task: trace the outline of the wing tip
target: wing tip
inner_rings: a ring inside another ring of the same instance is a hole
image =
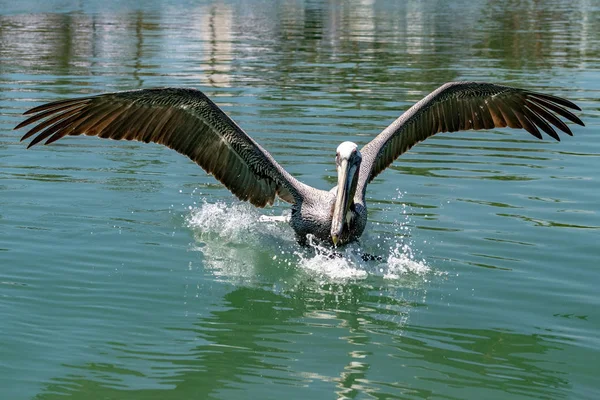
[[[571,121],[578,125],[584,127],[585,127],[585,126],[584,122],[579,118],[577,116],[575,121]]]

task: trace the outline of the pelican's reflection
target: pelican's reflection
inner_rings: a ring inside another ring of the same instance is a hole
[[[218,304],[196,303],[198,310],[211,306],[210,312],[185,329],[164,327],[164,331],[179,332],[173,339],[179,351],[175,354],[134,351],[127,345],[113,346],[112,364],[102,365],[102,375],[98,375],[99,364],[90,362],[69,367],[72,373],[53,379],[37,398],[50,399],[66,394],[104,398],[159,398],[164,399],[261,397],[278,394],[301,396],[309,387],[314,394],[351,398],[367,394],[388,395],[411,392],[418,397],[428,397],[434,387],[462,387],[472,385],[484,389],[549,396],[557,390],[568,386],[569,382],[555,370],[544,368],[543,355],[560,347],[551,336],[485,329],[450,329],[407,326],[407,315],[420,303],[380,287],[354,284],[328,284],[318,288],[300,285],[293,291],[277,293],[270,288],[240,287],[228,292]],[[130,367],[136,363],[145,365],[144,374]],[[132,377],[145,377],[145,384],[136,384]],[[156,343],[156,347],[164,348],[164,343]],[[413,293],[413,298],[423,293]]]
[[[50,399],[58,395],[92,393],[99,398],[119,398],[127,394],[128,398],[153,394],[164,399],[215,396],[230,390],[243,391],[257,383],[267,383],[300,389],[315,384],[324,384],[328,391],[351,386],[356,379],[357,357],[367,367],[369,356],[365,348],[373,340],[368,332],[379,329],[401,330],[405,319],[401,314],[410,312],[410,302],[381,295],[377,288],[358,285],[327,284],[318,288],[300,285],[292,291],[277,293],[270,288],[240,287],[226,294],[220,304],[213,304],[211,312],[186,329],[181,330],[181,337],[188,337],[191,332],[193,339],[177,347],[186,347],[198,342],[182,354],[158,354],[153,351],[143,352],[131,349],[126,344],[112,345],[111,365],[93,362],[70,366],[71,374],[53,379],[37,398]],[[131,385],[130,376],[145,375],[134,371],[129,362],[133,364],[152,364],[144,371],[155,371],[156,377],[144,376],[155,382],[156,392]],[[197,304],[197,308],[205,308],[207,304]]]

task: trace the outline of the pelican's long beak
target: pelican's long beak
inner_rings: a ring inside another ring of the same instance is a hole
[[[353,177],[356,171],[356,167],[350,166],[347,159],[342,159],[338,167],[338,180],[337,191],[331,227],[331,237],[335,247],[337,246],[343,227],[350,203],[351,190]]]

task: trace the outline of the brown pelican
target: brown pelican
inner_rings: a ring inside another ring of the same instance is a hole
[[[18,129],[33,123],[38,123],[24,135],[21,141],[35,135],[28,148],[46,139],[46,145],[69,135],[86,135],[119,140],[133,140],[162,144],[188,157],[219,180],[238,198],[259,207],[272,204],[277,196],[292,205],[290,223],[300,243],[305,243],[308,235],[335,246],[355,240],[363,233],[367,220],[365,196],[367,185],[400,155],[419,142],[437,133],[486,129],[498,127],[522,128],[542,140],[541,130],[558,141],[559,137],[553,126],[572,136],[571,130],[558,116],[583,126],[583,122],[566,108],[581,110],[578,106],[563,98],[527,90],[487,83],[467,82],[452,82],[443,85],[414,105],[360,150],[354,142],[344,142],[337,147],[336,158],[338,185],[329,191],[313,188],[298,181],[276,162],[272,156],[247,134],[201,91],[184,88],[165,88],[125,91],[51,102],[28,110],[24,115],[32,115],[14,128]]]

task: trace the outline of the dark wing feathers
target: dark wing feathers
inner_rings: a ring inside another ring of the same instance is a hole
[[[579,106],[568,100],[554,96],[516,88],[487,83],[467,82],[451,82],[442,86],[420,101],[408,110],[361,150],[363,158],[360,175],[361,188],[373,179],[386,168],[400,155],[416,144],[437,133],[470,130],[489,129],[500,127],[522,128],[537,138],[542,139],[541,130],[556,140],[560,140],[555,128],[572,136],[571,130],[557,115],[582,126],[584,122],[564,107],[580,110]]]
[[[20,140],[35,136],[28,148],[42,141],[48,144],[68,135],[87,135],[118,140],[133,140],[162,144],[187,156],[218,179],[238,197],[260,207],[273,202],[276,195],[291,203],[297,201],[307,187],[288,174],[276,161],[217,106],[201,92],[193,89],[167,88],[110,93],[97,96],[63,100],[41,105],[24,113],[31,116],[14,128],[35,124]],[[438,133],[507,127],[524,129],[537,138],[542,139],[541,131],[560,141],[556,128],[572,136],[571,130],[558,116],[583,126],[583,122],[566,108],[581,110],[577,105],[563,98],[531,91],[486,83],[466,82],[453,82],[445,84],[413,106],[361,150],[363,158],[360,174],[359,191],[403,153],[419,142]]]
[[[86,135],[119,140],[132,140],[162,144],[187,156],[218,179],[238,197],[260,207],[273,203],[276,194],[287,202],[293,203],[301,196],[300,191],[304,185],[287,173],[276,161],[217,106],[201,92],[193,89],[165,88],[109,93],[96,96],[52,102],[28,110],[24,115],[32,115],[14,128],[18,129],[36,123],[20,140],[36,135],[28,148],[46,139],[46,145],[69,135]]]

